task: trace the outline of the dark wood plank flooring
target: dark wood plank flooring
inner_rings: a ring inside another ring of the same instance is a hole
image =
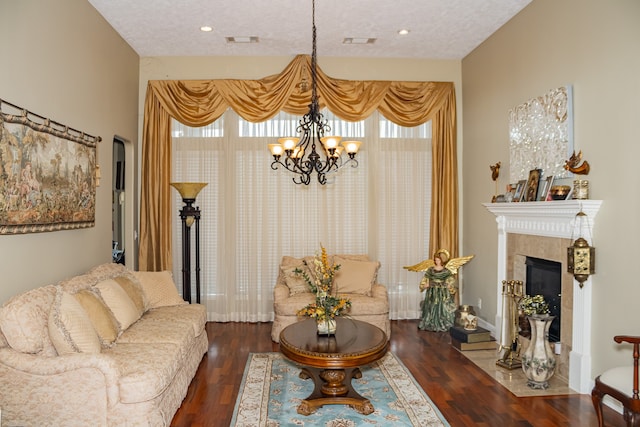
[[[392,321],[391,351],[402,361],[452,426],[520,427],[597,426],[597,420],[589,395],[517,398],[505,388],[496,382],[459,352],[450,346],[449,335],[445,333],[424,332],[417,329],[417,321]],[[181,407],[176,414],[171,425],[175,427],[229,426],[248,355],[252,352],[278,352],[278,345],[270,340],[271,323],[208,323],[209,351],[203,359]],[[605,407],[605,419],[607,426],[621,427],[625,425],[621,415]]]

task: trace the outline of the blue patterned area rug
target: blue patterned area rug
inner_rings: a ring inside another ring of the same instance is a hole
[[[390,351],[379,361],[361,368],[362,378],[353,380],[354,389],[373,404],[375,411],[369,415],[363,415],[346,405],[325,405],[309,416],[299,415],[296,410],[300,402],[312,393],[314,387],[312,379],[304,380],[299,377],[300,367],[287,359],[279,353],[253,353],[249,355],[231,423],[233,427],[322,426],[326,427],[377,426],[449,426],[449,424],[403,364]]]

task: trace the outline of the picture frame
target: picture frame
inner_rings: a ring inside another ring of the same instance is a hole
[[[517,183],[513,183],[515,184],[507,184],[505,194],[504,193],[505,202],[513,202],[515,193],[517,187]]]
[[[555,176],[552,175],[545,177],[540,190],[539,192],[538,199],[540,201],[545,201],[549,200],[549,196],[550,190],[553,184],[554,177]]]
[[[534,169],[529,172],[529,176],[527,181],[525,194],[523,196],[524,201],[528,202],[537,201],[539,182],[540,184],[540,179],[542,171],[541,169]]]
[[[516,189],[513,198],[512,202],[519,202],[522,200],[526,185],[527,185],[527,180],[522,180],[518,181]]]

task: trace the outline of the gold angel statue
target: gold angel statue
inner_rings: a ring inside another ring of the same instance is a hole
[[[421,304],[421,319],[418,326],[419,330],[440,331],[448,331],[454,323],[457,304],[457,274],[459,269],[474,257],[473,255],[456,258],[451,258],[448,249],[438,249],[432,259],[428,259],[412,266],[404,266],[406,270],[425,273],[420,283],[420,290],[425,292],[425,297]]]

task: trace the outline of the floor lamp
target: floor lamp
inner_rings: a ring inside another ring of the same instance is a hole
[[[195,262],[196,284],[196,302],[200,304],[200,248],[199,229],[200,211],[199,207],[193,205],[199,192],[207,185],[207,183],[191,182],[177,182],[169,184],[179,192],[185,205],[179,210],[182,223],[182,267],[183,289],[183,298],[191,304],[191,228],[195,221]]]

